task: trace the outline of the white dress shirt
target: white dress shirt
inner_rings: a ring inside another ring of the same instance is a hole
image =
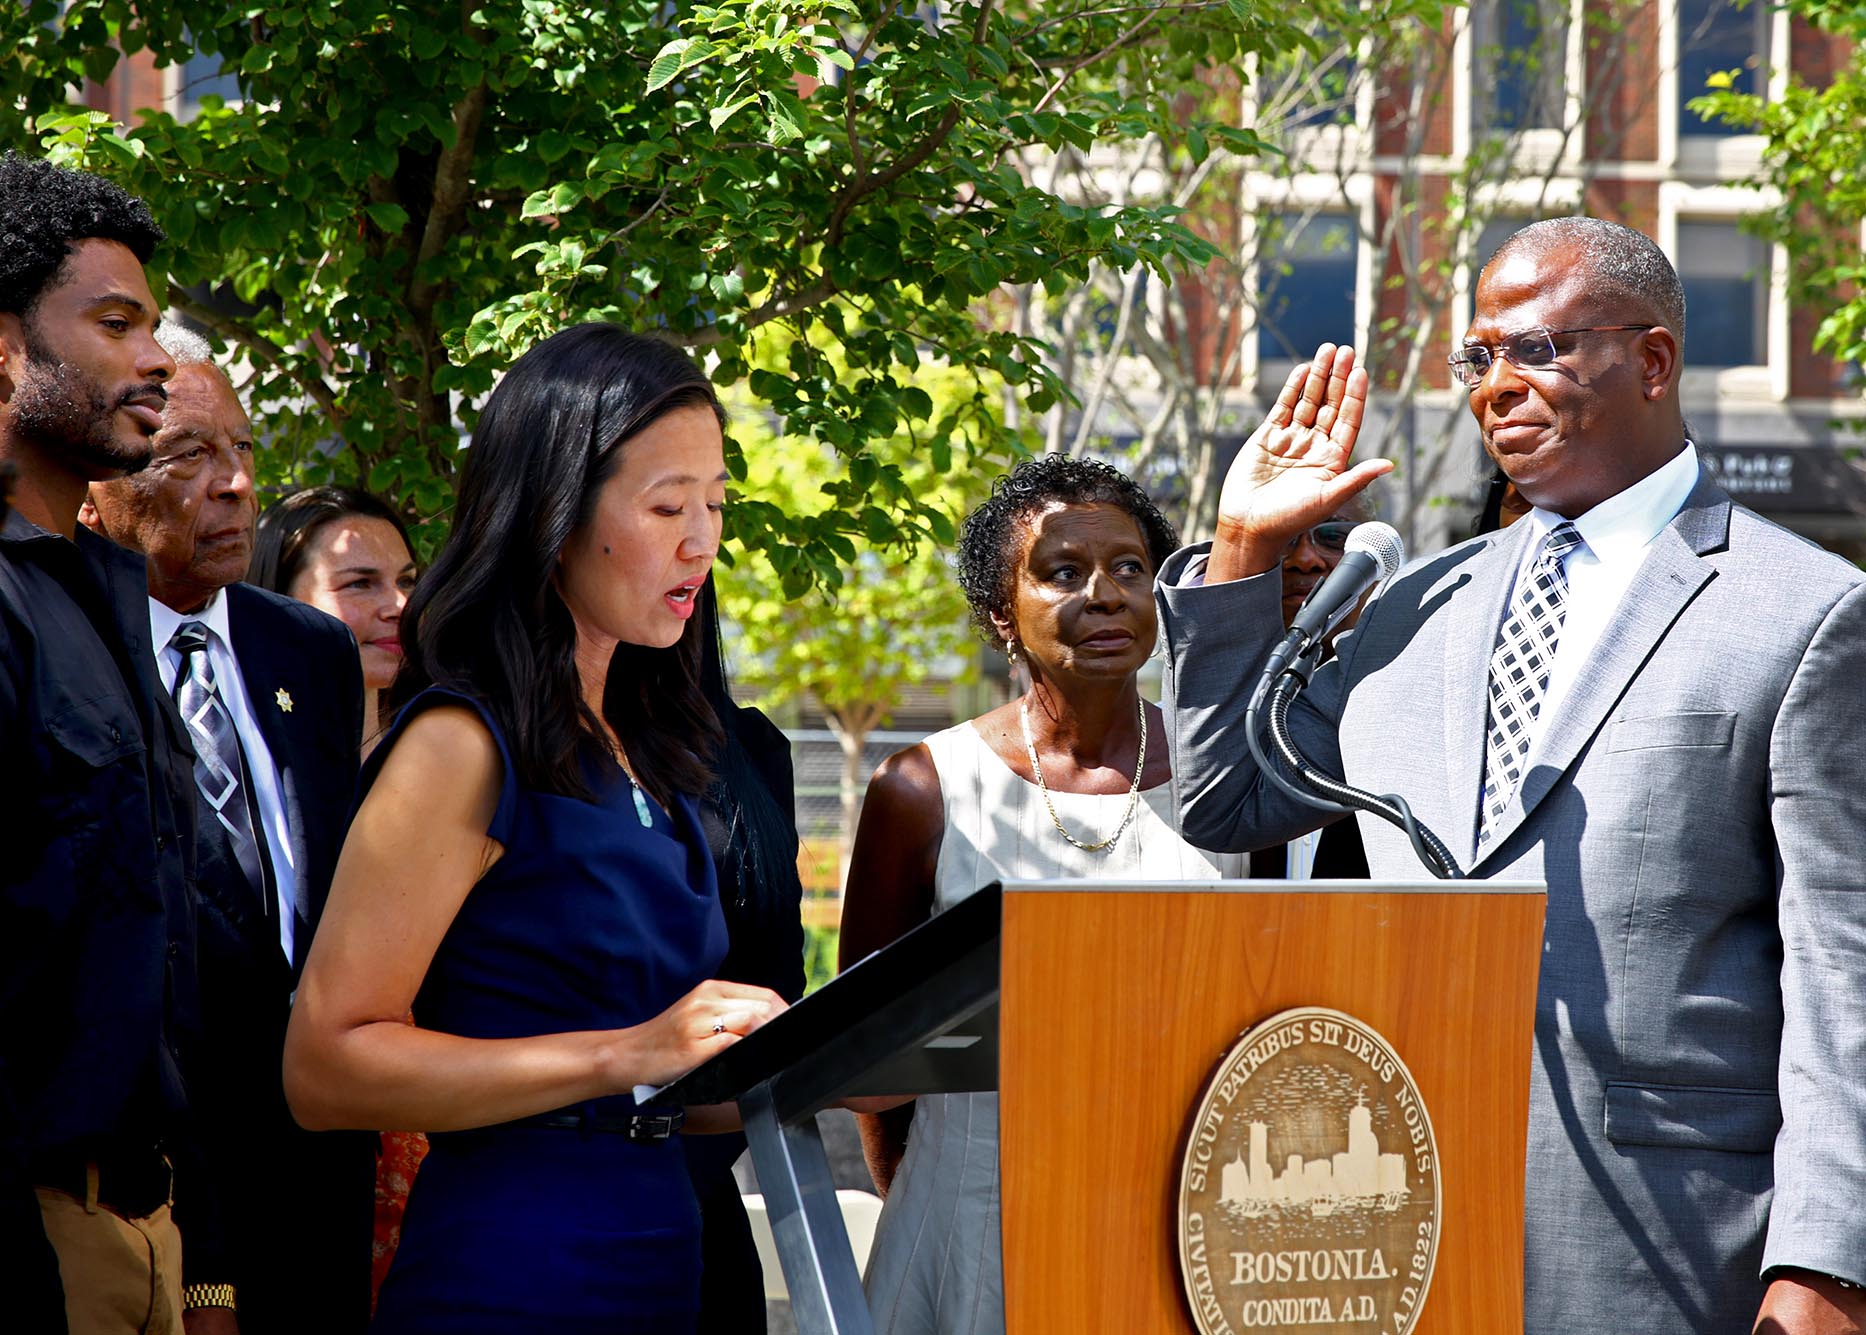
[[[1286,878],[1292,881],[1306,881],[1314,879],[1313,871],[1322,831],[1318,829],[1301,836],[1287,844]],[[1348,819],[1350,825],[1354,819],[1351,815]]]
[[[1571,521],[1583,541],[1563,558],[1568,588],[1565,615],[1543,700],[1531,729],[1531,742],[1524,773],[1533,765],[1541,738],[1579,676],[1580,670],[1609,625],[1656,539],[1677,514],[1698,480],[1700,467],[1694,446],[1688,440],[1681,451],[1656,471]],[[1528,528],[1515,578],[1520,579],[1550,530],[1564,521],[1561,516],[1536,507],[1517,522]]]
[[[186,621],[201,621],[209,630],[207,651],[218,694],[229,711],[241,743],[269,851],[279,907],[280,944],[288,961],[293,958],[295,931],[296,879],[278,772],[257,721],[231,643],[228,602],[218,590],[203,610],[186,614],[178,613],[153,598],[149,599],[152,635],[163,685],[172,697],[181,666],[181,655],[168,644],[177,629]]]

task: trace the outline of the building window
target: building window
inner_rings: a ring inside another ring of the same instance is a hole
[[[1477,0],[1472,6],[1472,126],[1477,133],[1563,127],[1564,123],[1568,13],[1565,6],[1539,5],[1528,0]]]
[[[1696,222],[1680,220],[1677,225],[1676,263],[1686,296],[1686,340],[1683,357],[1687,367],[1718,368],[1766,364],[1766,323],[1768,303],[1769,255],[1765,242],[1745,233],[1734,222]]]
[[[1473,286],[1484,268],[1504,241],[1536,219],[1524,217],[1493,216],[1483,224],[1475,247],[1471,253],[1471,269]]]
[[[1336,213],[1267,215],[1259,220],[1263,230],[1258,282],[1259,360],[1266,362],[1308,360],[1322,342],[1351,343],[1356,337],[1355,302],[1357,268],[1357,235],[1352,215]]]
[[[1319,55],[1300,49],[1265,72],[1259,86],[1259,126],[1266,134],[1278,126],[1291,129],[1352,124],[1356,121],[1356,93],[1361,80],[1356,48],[1343,42],[1339,34],[1324,26],[1313,33]]]
[[[1735,71],[1733,91],[1755,95],[1765,93],[1764,68],[1767,62],[1771,7],[1757,2],[1740,6],[1731,0],[1680,0],[1678,11],[1679,39],[1678,82],[1678,129],[1680,136],[1721,137],[1743,132],[1714,119],[1708,121],[1689,108],[1689,103],[1709,91],[1710,76]]]

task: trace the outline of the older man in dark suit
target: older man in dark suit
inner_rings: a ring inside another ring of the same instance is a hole
[[[199,856],[197,887],[204,1052],[188,1071],[200,1159],[177,1187],[176,1217],[183,1239],[184,1305],[189,1331],[304,1332],[339,1335],[366,1325],[373,1182],[372,1136],[305,1133],[290,1120],[279,1078],[283,1038],[295,978],[319,915],[347,823],[358,762],[362,685],[357,647],[343,624],[303,604],[240,583],[251,556],[256,515],[252,431],[234,390],[199,337],[169,326],[161,335],[178,365],[149,469],[93,486],[79,516],[85,525],[148,558],[149,618],[159,671],[194,742]]]
[[[1866,797],[1858,767],[1866,721],[1866,576],[1736,505],[1701,468],[1679,411],[1685,306],[1676,273],[1652,241],[1612,222],[1570,217],[1531,225],[1499,248],[1478,283],[1473,322],[1453,360],[1490,454],[1534,508],[1518,523],[1417,563],[1392,581],[1304,694],[1292,722],[1307,754],[1364,790],[1403,793],[1475,877],[1545,880],[1549,898],[1530,1081],[1525,1335],[1610,1330],[1670,1335],[1843,1335],[1866,1321],[1866,967]],[[1247,754],[1241,723],[1253,673],[1277,636],[1275,553],[1389,465],[1349,462],[1368,385],[1350,350],[1327,347],[1291,383],[1226,484],[1216,542],[1169,559],[1160,575],[1174,777],[1186,836],[1209,848],[1252,847],[1287,838],[1322,819],[1264,783]],[[1388,825],[1361,824],[1374,876],[1419,875],[1406,839]]]

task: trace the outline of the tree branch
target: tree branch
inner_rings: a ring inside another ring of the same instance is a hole
[[[1163,12],[1197,12],[1217,8],[1223,0],[1196,0],[1192,3],[1153,5],[1122,5],[1063,14],[1033,25],[1025,35],[1028,36],[1061,24],[1146,10],[1151,14]]]
[[[747,331],[818,305],[836,295],[840,289],[831,277],[825,276],[813,284],[781,297],[775,298],[738,321],[740,329]],[[678,345],[691,348],[712,346],[722,341],[724,336],[717,325],[710,325],[702,329],[689,332],[667,331],[665,336]]]
[[[453,109],[454,145],[443,150],[436,164],[434,188],[423,231],[411,271],[407,297],[412,313],[423,323],[431,313],[440,288],[424,271],[424,267],[438,256],[448,241],[458,232],[466,210],[479,129],[487,97],[487,87],[483,81],[468,92]]]
[[[289,379],[319,406],[336,426],[347,416],[338,405],[335,393],[320,377],[310,375],[289,363],[284,350],[276,343],[246,323],[196,302],[180,287],[171,283],[168,290],[168,305],[208,328],[216,334],[238,345],[256,359]]]
[[[1107,57],[1128,44],[1163,11],[1159,9],[1151,9],[1112,42],[1100,50],[1080,58],[1063,71],[1032,110],[1032,116],[1041,113],[1060,92],[1066,83],[1080,70]]]
[[[944,143],[958,123],[962,113],[957,101],[949,105],[937,126],[904,155],[880,172],[872,175],[864,171],[857,175],[839,192],[824,231],[824,244],[832,248],[840,243],[848,216],[860,200],[887,187],[921,165]],[[982,43],[988,31],[995,0],[985,0],[974,23],[974,43]]]

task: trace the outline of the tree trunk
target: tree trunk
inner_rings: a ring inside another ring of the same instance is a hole
[[[866,741],[880,715],[880,711],[866,704],[826,712],[826,721],[844,753],[840,783],[841,825],[838,850],[839,856],[838,884],[845,893],[853,844],[868,774],[863,763]]]

